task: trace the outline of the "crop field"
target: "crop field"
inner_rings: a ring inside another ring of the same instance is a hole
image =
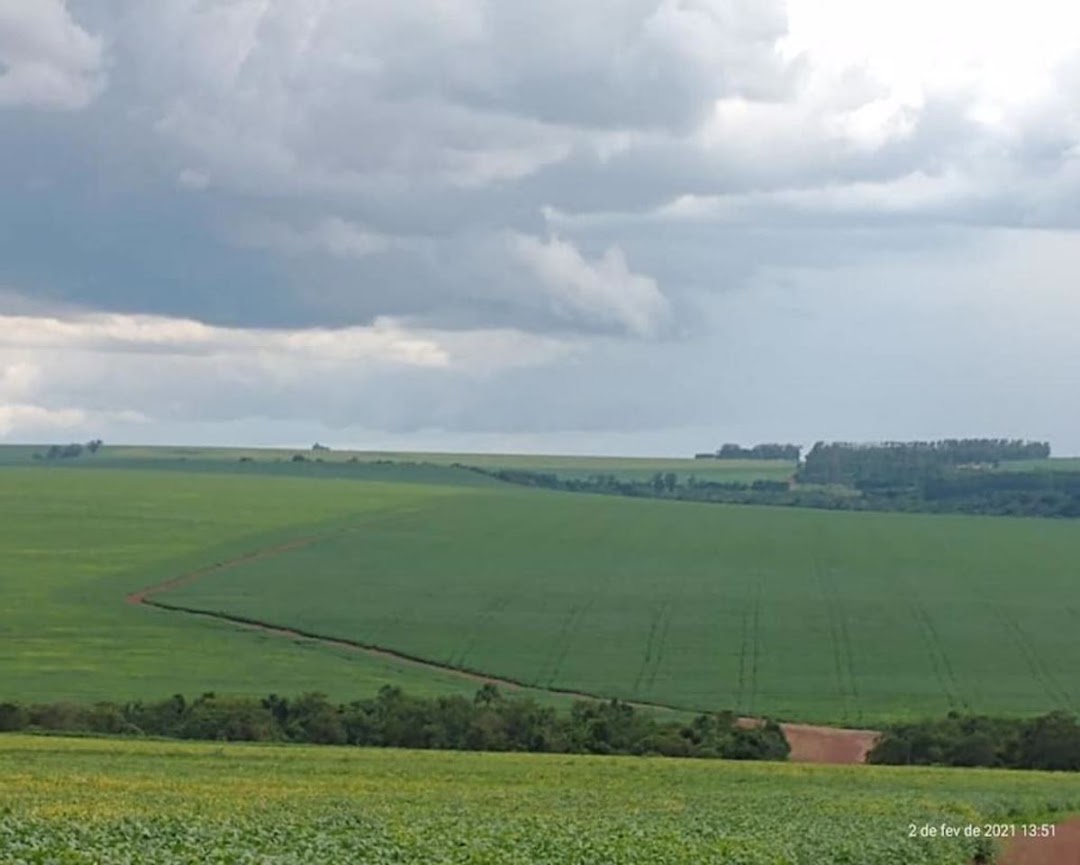
[[[1008,472],[1026,472],[1033,471],[1056,472],[1080,472],[1080,457],[1059,457],[1037,460],[1010,461],[1002,463],[998,466],[997,471]]]
[[[242,474],[282,474],[319,477],[334,473],[350,478],[387,462],[424,464],[445,467],[464,465],[492,470],[514,469],[555,474],[565,478],[584,478],[598,474],[613,475],[625,480],[643,480],[651,478],[656,472],[671,472],[684,481],[691,476],[701,480],[748,483],[757,480],[787,480],[794,472],[795,464],[781,460],[705,460],[670,458],[452,453],[423,453],[335,450],[317,452],[304,449],[277,449],[113,446],[103,448],[96,456],[80,458],[79,467],[162,469],[172,468],[188,471],[221,471],[227,469]],[[41,453],[46,448],[27,446],[0,445],[0,465],[32,464],[34,452]],[[306,458],[304,463],[291,462],[298,453]]]
[[[317,688],[340,700],[370,695],[382,684],[397,684],[417,694],[472,693],[478,685],[461,670],[518,683],[545,701],[566,702],[563,691],[634,700],[685,711],[729,709],[745,714],[863,726],[957,710],[1021,715],[1078,706],[1080,605],[1075,603],[1073,564],[1080,559],[1080,535],[1069,521],[735,507],[560,493],[509,486],[452,466],[343,464],[326,475],[237,474],[250,464],[228,460],[219,472],[193,452],[191,471],[28,466],[0,468],[0,535],[6,603],[0,609],[0,697],[20,700],[161,698],[173,693],[296,693]],[[194,572],[202,574],[143,596],[155,604],[211,613],[216,618],[125,602],[125,597]],[[256,621],[306,636],[240,627],[220,616]],[[413,661],[357,650],[379,646]]]
[[[1070,522],[718,506],[562,494],[511,488],[476,491],[467,498],[436,498],[391,520],[360,521],[307,547],[218,572],[158,596],[161,603],[230,614],[391,649],[443,665],[489,673],[539,688],[566,689],[693,709],[731,708],[744,713],[861,725],[958,709],[1012,714],[1078,706],[1073,671],[1080,666],[1080,607],[1071,602],[1080,536]]]
[[[223,475],[33,467],[0,469],[0,582],[5,596],[0,611],[0,699],[38,700],[157,699],[179,691],[191,695],[209,691],[258,695],[319,689],[342,698],[371,695],[383,684],[397,684],[417,694],[462,692],[462,678],[333,648],[246,633],[230,625],[161,612],[125,603],[125,595],[157,581],[243,553],[334,529],[347,520],[388,518],[442,496],[469,495],[471,487]]]
[[[307,863],[314,862],[537,863],[639,863],[757,865],[827,865],[856,862],[860,865],[964,865],[987,844],[972,838],[909,838],[912,825],[980,826],[990,822],[1045,821],[1080,806],[1080,776],[988,771],[804,766],[662,759],[422,752],[291,746],[253,746],[31,737],[0,735],[0,853],[4,861],[176,865],[183,863]]]

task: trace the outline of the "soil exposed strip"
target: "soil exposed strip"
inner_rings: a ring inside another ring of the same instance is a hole
[[[235,558],[213,564],[127,595],[126,602],[137,605],[147,603],[150,597],[162,592],[182,587],[210,574],[269,558],[311,545],[320,539],[313,537],[304,537],[282,544],[246,553]]]
[[[314,544],[319,538],[305,537],[223,561],[126,595],[126,602],[220,621],[261,633],[361,653],[393,662],[454,675],[473,682],[494,684],[511,690],[528,689],[582,699],[603,701],[611,698],[586,692],[549,686],[534,686],[520,681],[435,662],[386,648],[300,630],[240,616],[192,608],[156,600],[155,595],[190,584],[203,577],[231,568],[276,556]],[[866,756],[880,735],[877,731],[782,723],[781,727],[791,746],[790,759],[795,762],[848,764],[865,762]],[[624,702],[636,708],[687,711],[683,708],[661,703],[637,700]],[[739,723],[746,728],[762,724],[758,718],[739,718]]]

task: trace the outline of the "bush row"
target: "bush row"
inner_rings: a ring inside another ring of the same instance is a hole
[[[898,725],[889,728],[869,755],[869,762],[884,764],[972,766],[1074,771],[1080,770],[1080,726],[1073,715],[1063,712],[1054,712],[1032,719],[1005,719],[953,713],[943,719]]]
[[[317,692],[289,698],[272,695],[262,699],[219,696],[209,692],[190,702],[180,695],[158,702],[102,703],[91,705],[56,703],[29,705],[0,702],[0,731],[36,730],[238,741],[283,741],[322,744],[461,750],[653,755],[711,758],[783,760],[790,749],[779,726],[771,721],[756,729],[740,728],[732,714],[702,714],[688,722],[662,721],[621,701],[599,702],[575,701],[568,713],[559,713],[528,698],[506,697],[493,685],[484,685],[471,700],[461,696],[426,698],[411,696],[392,686],[383,687],[374,698],[336,705]]]

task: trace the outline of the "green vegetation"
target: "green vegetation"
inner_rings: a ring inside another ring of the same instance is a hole
[[[217,612],[385,648],[450,667],[470,669],[540,688],[557,688],[701,711],[726,709],[787,719],[869,724],[961,710],[1013,714],[1075,708],[1073,673],[1080,661],[1071,563],[1080,558],[1080,534],[1067,522],[736,507],[566,494],[507,487],[427,500],[391,521],[358,521],[310,546],[227,569],[154,597],[155,603]]]
[[[475,472],[520,485],[564,491],[728,504],[803,507],[833,510],[892,511],[923,513],[957,513],[1000,516],[1080,517],[1080,477],[1073,460],[1050,460],[1048,443],[998,439],[968,439],[931,442],[897,442],[880,444],[816,443],[793,475],[741,475],[737,472],[702,478],[657,470],[649,477],[599,473],[570,475],[517,468],[471,467]],[[728,457],[745,458],[745,463],[799,451],[795,445],[768,444],[747,448],[726,444],[716,453],[697,454],[699,462],[729,465]]]
[[[0,732],[51,731],[235,741],[288,741],[301,743],[458,750],[654,755],[685,757],[783,760],[791,751],[781,728],[772,721],[748,729],[731,714],[702,714],[688,721],[662,720],[622,702],[575,701],[569,712],[559,713],[526,697],[502,694],[494,685],[484,684],[471,699],[459,695],[430,698],[408,696],[398,688],[383,686],[376,697],[335,704],[319,693],[307,693],[291,699],[272,694],[265,698],[221,697],[209,692],[190,702],[181,695],[154,702],[75,704],[66,702],[25,705],[13,702],[0,703]]]
[[[477,754],[279,746],[84,740],[0,736],[0,840],[9,859],[84,865],[105,861],[119,865],[348,862],[516,863],[538,865],[573,862],[774,865],[780,861],[800,865],[964,865],[977,854],[991,852],[991,841],[966,837],[909,837],[912,827],[1048,820],[1080,806],[1080,776],[888,767],[811,767],[798,765],[517,754]]]
[[[735,459],[716,461],[674,458],[495,454],[445,453],[420,453],[310,449],[157,447],[113,446],[105,445],[90,459],[86,453],[77,461],[80,467],[98,467],[156,469],[173,468],[188,471],[234,471],[251,474],[285,472],[298,476],[325,476],[336,467],[355,472],[358,466],[393,463],[418,464],[448,468],[459,465],[495,470],[522,470],[552,473],[569,478],[583,478],[597,473],[610,474],[629,480],[649,479],[655,472],[673,472],[683,480],[693,476],[701,479],[747,483],[757,480],[787,480],[796,469],[795,460]],[[0,465],[32,464],[35,452],[44,458],[50,446],[0,445]],[[303,462],[291,465],[297,456],[303,457]]]
[[[0,605],[0,628],[4,649],[0,651],[0,700],[76,700],[158,698],[163,692],[294,693],[316,688],[344,698],[392,683],[421,694],[461,692],[461,677],[335,648],[244,632],[232,625],[172,614],[124,603],[125,595],[167,578],[253,550],[333,530],[352,521],[392,520],[431,499],[472,494],[468,486],[375,483],[159,472],[88,470],[69,466],[0,469],[0,548],[3,564],[4,603]]]
[[[785,444],[773,443],[758,444],[751,447],[744,447],[735,443],[726,443],[713,453],[699,453],[694,456],[698,459],[717,459],[726,460],[733,459],[782,460],[790,462],[799,462],[801,446],[789,443]]]
[[[0,610],[0,631],[15,650],[0,654],[1,701],[157,699],[164,693],[247,695],[323,691],[339,702],[392,684],[420,696],[472,693],[476,686],[459,669],[516,682],[543,704],[568,706],[576,694],[652,703],[689,713],[719,711],[865,726],[955,712],[1021,716],[1078,708],[1072,673],[1080,664],[1071,564],[1080,557],[1080,538],[1069,522],[735,507],[558,493],[512,486],[453,466],[281,461],[272,471],[307,471],[309,475],[240,474],[253,464],[182,454],[196,471],[110,469],[108,446],[95,455],[0,469],[0,536],[7,602]],[[150,595],[149,602],[277,625],[309,636],[272,634],[213,618],[125,603],[128,594],[201,569],[202,578]],[[359,646],[378,646],[423,663],[360,651]],[[263,556],[204,571],[258,550]]]
[[[1048,459],[1030,460],[1022,460],[1006,462],[997,467],[996,471],[1005,472],[1048,472],[1057,473],[1080,472],[1080,457],[1052,457]]]
[[[798,472],[799,482],[822,484],[838,484],[854,486],[893,487],[920,483],[928,479],[941,477],[948,469],[961,466],[995,466],[1012,461],[1046,460],[1050,455],[1049,443],[998,439],[965,439],[928,442],[893,442],[878,444],[829,443],[817,442],[808,453]]]
[[[1068,771],[1080,771],[1080,726],[1074,716],[1059,711],[1034,719],[1007,719],[951,713],[947,718],[890,726],[869,755],[870,762],[886,764],[977,766]]]

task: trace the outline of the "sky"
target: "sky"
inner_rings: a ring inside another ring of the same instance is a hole
[[[1052,0],[1005,4],[957,0],[548,0],[154,0],[0,0],[0,441],[342,446],[371,449],[687,455],[729,442],[922,439],[998,435],[1051,441],[1056,454],[1080,454],[1080,282],[1080,5]]]

